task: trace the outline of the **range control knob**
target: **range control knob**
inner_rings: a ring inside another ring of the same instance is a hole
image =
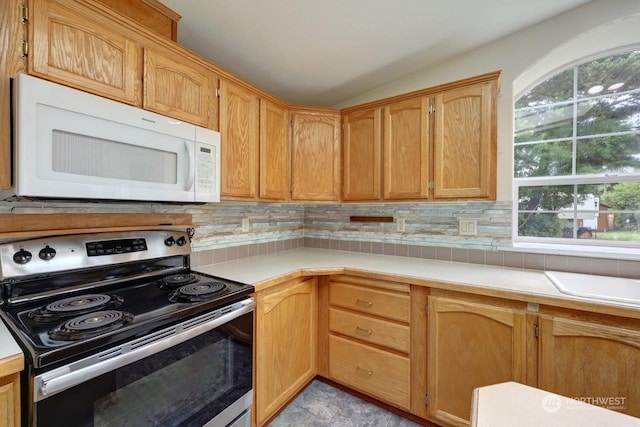
[[[23,249],[18,250],[13,256],[13,258],[14,262],[18,264],[23,265],[29,262],[32,258],[32,253]]]
[[[187,242],[184,236],[182,236],[177,239],[177,245],[180,246],[184,246]]]
[[[166,246],[170,246],[169,247],[173,246],[176,242],[176,241],[173,236],[169,236],[171,237],[166,238],[164,242]]]
[[[50,260],[56,256],[56,250],[52,248],[47,245],[47,246],[39,251],[39,258],[45,261],[49,261]]]

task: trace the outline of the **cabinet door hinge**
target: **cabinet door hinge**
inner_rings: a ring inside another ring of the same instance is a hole
[[[428,182],[428,189],[432,190],[434,187],[434,181],[432,180]]]
[[[533,324],[533,327],[534,337],[537,338],[539,337],[539,328],[538,324]]]
[[[21,53],[22,57],[27,57],[29,52],[29,44],[27,41],[23,40],[22,41],[21,49],[22,49]]]
[[[429,105],[428,109],[428,113],[430,114],[435,113],[436,109],[435,111],[435,107],[432,103],[431,105]]]
[[[429,403],[429,395],[427,394],[425,394],[424,401],[424,403],[428,405]]]
[[[425,311],[428,316],[429,305],[427,302],[425,305]]]
[[[216,97],[219,98],[220,98],[220,88],[216,88]]]
[[[28,22],[28,20],[29,14],[27,5],[23,4],[20,5],[21,9],[21,23],[24,24]]]

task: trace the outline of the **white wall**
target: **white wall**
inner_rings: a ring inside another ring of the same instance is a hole
[[[466,53],[438,65],[418,71],[352,98],[336,106],[338,108],[354,105],[501,69],[501,92],[498,102],[498,173],[497,194],[498,200],[511,200],[513,109],[514,94],[519,94],[541,80],[541,78],[568,63],[574,62],[594,52],[610,49],[614,46],[640,44],[640,0],[595,0],[587,4]],[[508,19],[507,11],[504,19]]]

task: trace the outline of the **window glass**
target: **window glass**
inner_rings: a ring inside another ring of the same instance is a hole
[[[517,212],[517,230],[513,233],[516,240],[617,246],[628,245],[640,248],[640,50],[606,56],[571,67],[558,73],[534,87],[515,101],[514,142],[514,207]]]

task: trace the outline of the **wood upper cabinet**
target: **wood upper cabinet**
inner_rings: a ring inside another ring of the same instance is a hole
[[[30,2],[31,13],[30,38],[30,52],[28,56],[28,73],[130,104],[140,105],[140,90],[141,74],[138,67],[139,59],[137,46],[135,42],[121,34],[114,25],[107,26],[60,4],[51,1],[39,0]],[[74,8],[81,7],[81,3],[69,2]]]
[[[336,114],[310,111],[293,111],[292,116],[291,169],[291,200],[323,201],[339,201],[340,175],[340,115]]]
[[[472,391],[478,387],[508,381],[525,382],[526,356],[526,313],[516,309],[464,300],[437,296],[428,296],[428,338],[429,342],[428,359],[428,403],[430,415],[446,425],[464,426],[469,425],[472,395]]]
[[[496,158],[495,99],[496,85],[494,81],[446,91],[435,96],[435,120],[433,144],[434,148],[434,198],[481,198],[496,199]]]
[[[217,117],[215,92],[217,85],[217,76],[208,69],[177,53],[163,52],[144,48],[144,75],[143,108],[178,119],[205,127],[217,129]]]
[[[288,109],[265,99],[260,99],[260,134],[259,177],[259,198],[276,201],[287,201],[289,194],[289,118]]]
[[[220,121],[219,125],[221,134],[221,196],[232,199],[236,198],[253,199],[257,198],[258,176],[259,134],[259,123],[260,105],[258,95],[249,89],[225,79],[220,79]]]
[[[635,417],[640,417],[640,325],[637,321],[626,320],[617,324],[600,319],[580,320],[549,315],[540,315],[539,380],[539,388],[570,397],[593,399],[587,403],[604,406]]]
[[[382,131],[381,127],[382,121],[382,111],[379,107],[363,111],[352,112],[343,116],[343,151],[342,155],[343,165],[343,201],[381,200],[381,171]]]
[[[384,198],[388,200],[401,199],[424,199],[429,197],[429,169],[430,165],[429,140],[429,98],[425,97],[418,98],[397,102],[384,107],[384,119],[383,190]]]
[[[315,278],[305,279],[300,278],[257,293],[256,322],[255,401],[256,425],[262,426],[316,375],[316,342],[317,288]]]

